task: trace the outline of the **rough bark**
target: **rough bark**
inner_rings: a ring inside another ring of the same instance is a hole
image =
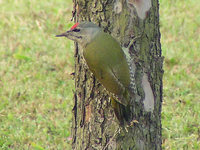
[[[163,59],[161,55],[161,48],[160,41],[158,0],[152,0],[152,8],[150,9],[149,16],[144,20],[139,19],[136,14],[133,7],[127,4],[127,0],[74,0],[74,15],[75,21],[89,20],[104,28],[104,31],[109,33],[121,43],[122,47],[127,47],[130,46],[129,50],[131,56],[135,67],[136,96],[133,98],[131,107],[132,115],[131,117],[133,121],[131,126],[127,127],[128,132],[123,130],[118,133],[119,126],[110,103],[109,97],[106,93],[104,89],[87,68],[78,52],[79,47],[76,44],[75,53],[75,90],[73,116],[72,136],[73,136],[72,148],[78,150],[83,150],[87,149],[91,150],[95,149],[99,150],[104,149],[112,150],[119,149],[127,150],[126,149],[148,150],[161,149],[161,113],[162,91],[162,79],[163,71],[162,69]],[[132,45],[130,45],[130,40],[135,39]],[[149,102],[148,98],[151,99]]]

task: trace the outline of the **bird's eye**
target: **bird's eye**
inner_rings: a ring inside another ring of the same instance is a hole
[[[79,32],[81,30],[76,28],[71,31],[75,32]]]

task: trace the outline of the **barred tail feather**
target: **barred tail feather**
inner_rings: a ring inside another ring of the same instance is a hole
[[[125,106],[117,101],[112,97],[111,98],[111,103],[114,110],[116,116],[121,126],[122,126],[127,122],[128,122],[130,114],[130,107],[129,105]]]

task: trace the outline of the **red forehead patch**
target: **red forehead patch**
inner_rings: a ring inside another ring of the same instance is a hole
[[[73,25],[70,30],[72,30],[76,28],[79,24],[80,23],[77,23]]]

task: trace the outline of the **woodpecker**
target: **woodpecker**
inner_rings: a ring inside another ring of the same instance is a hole
[[[111,99],[111,103],[117,118],[122,126],[126,120],[127,123],[129,116],[129,108],[130,96],[129,92],[130,86],[130,71],[128,63],[125,54],[122,49],[119,43],[109,34],[104,32],[103,29],[91,22],[85,22],[77,23],[72,26],[70,30],[57,36],[58,37],[66,37],[76,42],[81,45],[80,55],[82,55],[86,62],[89,69],[108,92]]]

